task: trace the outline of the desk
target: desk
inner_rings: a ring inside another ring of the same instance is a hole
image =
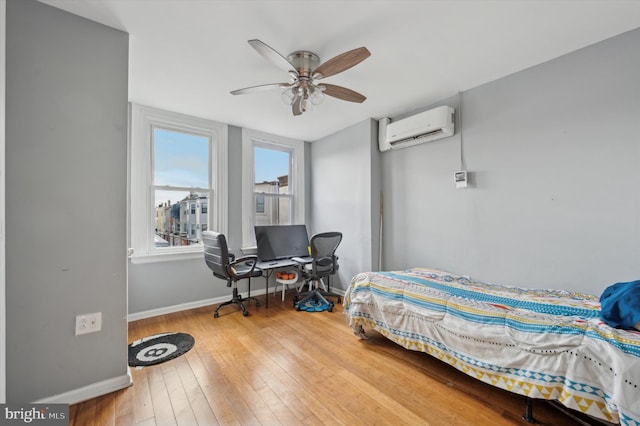
[[[268,282],[271,275],[275,270],[283,268],[298,267],[306,263],[311,263],[312,259],[309,257],[305,258],[294,258],[297,260],[289,259],[284,259],[268,261],[258,261],[255,267],[261,269],[265,278],[266,285],[265,286],[265,308],[268,308],[268,301],[269,289]]]

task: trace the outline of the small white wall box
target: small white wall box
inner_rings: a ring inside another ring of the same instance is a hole
[[[456,188],[466,188],[467,186],[467,171],[458,171],[454,173],[455,184]]]

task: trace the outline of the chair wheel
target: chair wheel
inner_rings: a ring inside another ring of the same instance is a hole
[[[243,311],[243,316],[247,317],[249,314],[249,312],[247,311]]]
[[[337,303],[341,303],[341,298],[340,295],[337,299]]]
[[[218,312],[214,312],[213,316],[215,317],[213,318],[218,318],[219,316]]]
[[[333,306],[329,306],[327,310],[329,311],[327,312],[333,312]]]

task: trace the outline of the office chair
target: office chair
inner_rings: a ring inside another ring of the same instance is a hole
[[[214,318],[219,317],[219,309],[223,306],[231,304],[236,304],[240,306],[244,316],[248,316],[249,314],[245,307],[243,302],[250,300],[254,300],[257,308],[259,304],[258,300],[254,297],[250,297],[250,281],[251,277],[258,277],[262,275],[262,271],[256,267],[257,261],[257,256],[244,256],[237,258],[229,252],[225,236],[223,234],[210,231],[203,231],[202,236],[203,238],[205,261],[207,265],[212,271],[214,276],[227,281],[227,287],[232,287],[232,299],[217,306],[214,312]],[[248,278],[248,285],[249,297],[244,298],[239,295],[237,285],[238,280]]]
[[[330,313],[333,309],[334,303],[325,297],[330,296],[337,297],[337,302],[340,303],[340,295],[329,292],[329,288],[324,285],[323,277],[328,277],[333,274],[338,270],[338,264],[335,252],[341,241],[342,237],[342,233],[338,232],[326,232],[313,235],[310,240],[312,262],[303,266],[302,271],[305,282],[312,290],[306,293],[297,294],[294,298],[294,306],[296,310],[324,310],[323,304]],[[327,290],[320,290],[318,285],[322,285]],[[313,309],[314,306],[320,307],[317,309]],[[311,305],[311,309],[306,308]]]

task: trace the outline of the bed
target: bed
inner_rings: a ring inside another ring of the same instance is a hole
[[[556,400],[567,407],[608,422],[634,426],[640,426],[640,331],[614,328],[600,320],[600,302],[599,297],[560,290],[536,290],[482,283],[467,277],[432,269],[414,268],[402,271],[360,273],[354,277],[345,293],[343,302],[350,326],[359,337],[366,338],[365,327],[370,328],[408,349],[425,352],[486,383],[534,399]]]

